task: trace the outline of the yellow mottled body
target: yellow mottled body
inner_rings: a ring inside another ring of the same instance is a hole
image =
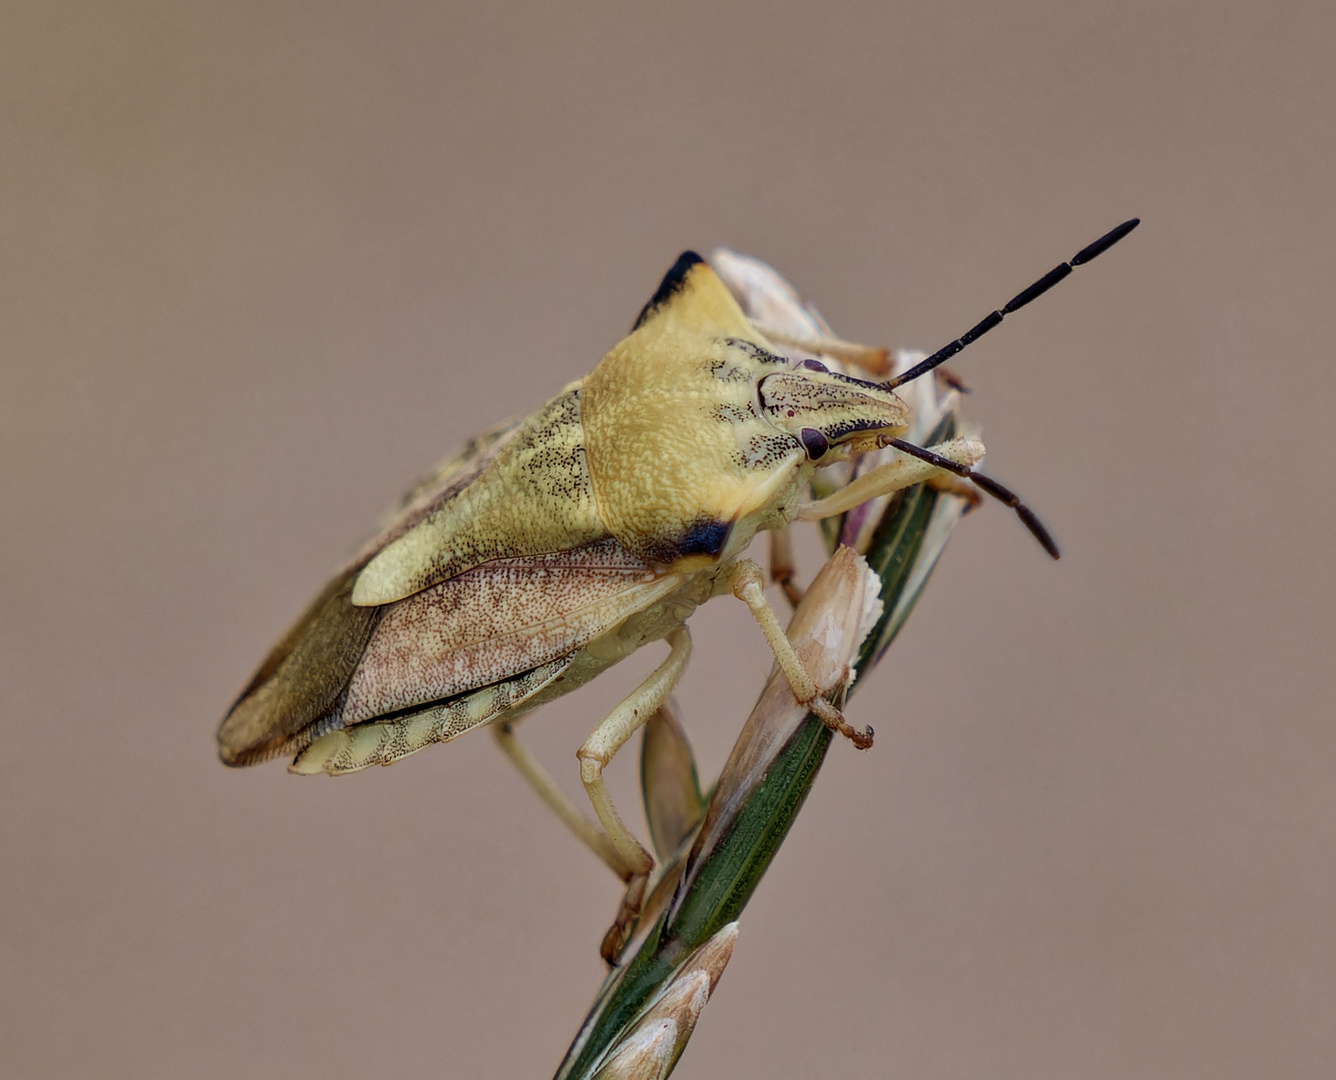
[[[773,525],[796,498],[795,478],[805,455],[800,444],[764,421],[756,409],[758,377],[773,369],[743,343],[774,352],[748,324],[739,307],[714,274],[701,271],[691,275],[679,299],[616,346],[583,382],[582,403],[587,452],[599,518],[624,545],[652,559],[697,523],[722,523],[739,531],[730,546],[740,551],[763,522]]]
[[[476,480],[380,551],[359,574],[352,599],[358,606],[377,606],[401,599],[480,564],[500,558],[564,552],[608,535],[596,512],[585,456],[579,383],[564,390],[523,424]]]
[[[623,910],[602,951],[614,957],[639,909],[652,860],[621,820],[601,777],[605,765],[638,727],[664,703],[691,655],[686,621],[701,602],[728,591],[748,605],[797,701],[862,747],[872,743],[828,704],[766,600],[760,568],[742,556],[758,530],[773,530],[771,574],[793,600],[792,566],[783,537],[790,521],[830,519],[858,509],[839,525],[839,538],[857,546],[880,518],[879,502],[920,482],[961,495],[961,477],[1012,508],[1054,559],[1058,548],[1033,513],[1010,490],[970,470],[985,452],[979,441],[962,436],[929,448],[900,436],[926,440],[941,418],[937,396],[919,379],[972,342],[1133,231],[1134,218],[1077,252],[932,356],[909,364],[885,384],[841,372],[841,363],[885,375],[888,351],[843,341],[765,264],[720,250],[713,268],[691,251],[679,257],[626,336],[589,372],[525,419],[487,432],[414,489],[393,519],[327,586],[267,656],[219,726],[217,747],[225,764],[244,765],[291,753],[293,772],[337,775],[392,761],[490,723],[513,762],[573,831],[629,883]],[[669,656],[598,725],[576,754],[599,828],[589,824],[515,738],[512,723],[529,710],[585,683],[648,642],[666,640]],[[917,402],[914,416],[893,390],[903,384]]]
[[[759,570],[740,556],[758,530],[782,528],[797,516],[822,516],[826,503],[799,505],[817,467],[837,463],[907,429],[907,407],[889,388],[782,354],[759,332],[709,265],[688,252],[670,272],[632,330],[594,369],[526,419],[485,437],[416,490],[396,519],[338,576],[267,658],[219,728],[219,752],[227,764],[248,764],[280,753],[294,754],[293,772],[342,774],[395,760],[484,724],[504,723],[588,681],[649,641],[668,639],[670,657],[598,727],[580,751],[581,773],[604,833],[577,832],[631,883],[626,908],[604,949],[610,956],[637,908],[651,862],[613,807],[600,774],[608,759],[665,698],[687,662],[691,645],[684,624],[696,607],[717,593],[731,591],[749,605],[800,701],[862,744],[806,673],[763,595]],[[908,458],[859,493],[860,501],[929,478],[939,470]],[[983,453],[977,443],[937,448],[968,465]],[[564,798],[540,777],[535,784],[551,803]],[[579,816],[568,806],[557,806],[569,824]]]
[[[514,684],[501,711],[477,713],[477,724],[505,717],[543,688],[544,697],[567,691],[646,642],[664,637],[721,586],[721,576],[758,530],[786,525],[815,463],[800,434],[820,432],[822,465],[838,459],[865,434],[903,431],[904,406],[891,391],[815,366],[795,370],[753,327],[709,265],[694,260],[669,278],[632,333],[609,352],[589,376],[434,479],[273,653],[219,730],[223,760],[240,764],[324,742],[294,764],[305,772],[317,758],[330,773],[377,763],[375,754],[330,752],[367,725],[424,727],[418,714],[484,687]],[[561,660],[572,671],[555,686],[537,687],[528,673]]]

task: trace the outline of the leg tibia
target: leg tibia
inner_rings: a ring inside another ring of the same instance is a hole
[[[682,674],[690,657],[690,636],[684,625],[667,636],[670,654],[590,735],[577,753],[581,769],[581,778],[596,814],[621,864],[626,867],[627,893],[616,921],[604,940],[601,953],[608,962],[615,962],[638,916],[649,874],[654,865],[653,859],[623,822],[603,778],[602,771],[625,742],[665,701]]]
[[[587,819],[561,789],[543,765],[520,741],[515,731],[519,720],[498,723],[492,730],[502,751],[538,796],[575,836],[608,866],[616,875],[624,880],[632,873],[632,868],[626,864],[605,832]]]

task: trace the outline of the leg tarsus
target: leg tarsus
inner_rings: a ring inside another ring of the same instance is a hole
[[[874,733],[870,725],[866,730],[861,732],[847,723],[838,709],[819,696],[808,703],[809,709],[828,727],[849,739],[857,749],[867,750],[873,745]]]
[[[649,878],[649,872],[629,877],[627,888],[613,922],[605,934],[600,945],[600,955],[610,965],[615,965],[632,934],[644,905]]]

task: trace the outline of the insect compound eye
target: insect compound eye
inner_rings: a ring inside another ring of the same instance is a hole
[[[816,359],[808,358],[801,361],[800,367],[810,370],[820,372],[828,372],[829,370],[825,365]]]
[[[803,427],[799,433],[799,438],[803,445],[808,456],[812,460],[817,460],[824,456],[829,448],[829,441],[821,431],[810,427]]]

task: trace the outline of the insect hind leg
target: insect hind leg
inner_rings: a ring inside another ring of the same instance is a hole
[[[542,801],[567,827],[576,838],[587,847],[619,877],[624,880],[630,875],[630,870],[605,832],[588,820],[559,786],[548,771],[537,758],[520,740],[516,730],[523,717],[517,717],[495,724],[492,728],[493,734],[502,752]]]

